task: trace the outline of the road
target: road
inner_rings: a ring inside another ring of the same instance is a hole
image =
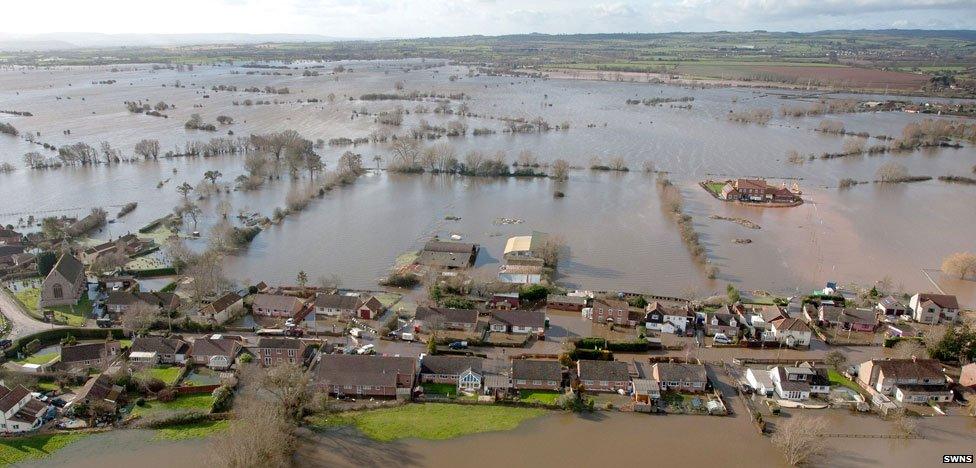
[[[46,323],[38,320],[30,316],[10,294],[4,289],[0,287],[0,312],[10,323],[11,329],[6,338],[13,340],[38,332],[55,328],[62,328],[62,326]]]

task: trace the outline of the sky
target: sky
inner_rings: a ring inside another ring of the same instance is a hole
[[[192,33],[313,34],[339,38],[435,37],[477,34],[642,32],[703,31],[728,30],[814,31],[828,29],[976,29],[976,0],[569,0],[164,0],[4,0],[0,33],[20,35],[63,32],[188,34]]]

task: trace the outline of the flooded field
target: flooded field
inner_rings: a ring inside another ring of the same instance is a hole
[[[446,441],[407,440],[389,443],[369,441],[346,430],[318,434],[301,430],[301,444],[294,461],[296,466],[356,467],[361,466],[456,467],[478,459],[478,465],[503,464],[518,466],[556,466],[567,463],[583,466],[638,464],[650,461],[667,466],[786,466],[768,439],[759,435],[744,415],[723,418],[702,416],[657,416],[599,412],[588,416],[560,413],[529,421],[513,431],[479,434]],[[816,466],[858,467],[881,466],[938,466],[943,454],[971,453],[974,419],[965,417],[925,418],[919,428],[925,439],[908,440],[896,439],[831,437],[828,455],[814,462]],[[146,468],[177,466],[206,466],[210,464],[210,443],[204,439],[175,442],[153,441],[150,431],[126,430],[97,435],[75,443],[44,460],[27,466],[71,466],[86,467],[121,466],[134,463]],[[854,416],[838,409],[824,412],[830,434],[893,435],[893,425],[872,416]]]
[[[895,159],[914,175],[971,175],[976,153],[970,146],[898,154],[809,161],[799,166],[786,163],[787,150],[805,153],[839,152],[845,138],[814,131],[822,117],[774,118],[767,126],[728,122],[728,112],[815,102],[816,98],[795,93],[730,88],[690,89],[652,84],[467,76],[467,68],[448,66],[403,72],[420,61],[343,63],[353,71],[331,76],[331,62],[316,76],[302,76],[302,70],[256,69],[268,76],[240,66],[200,66],[184,72],[140,66],[10,70],[0,70],[0,109],[32,112],[31,118],[0,113],[0,120],[55,146],[83,141],[97,147],[102,140],[130,155],[134,144],[145,137],[159,139],[163,153],[188,141],[293,129],[309,140],[366,137],[380,126],[372,115],[353,118],[353,111],[387,112],[399,104],[412,111],[417,101],[359,101],[365,93],[392,93],[398,80],[406,91],[465,93],[470,112],[483,117],[463,117],[469,128],[493,128],[497,134],[440,139],[462,156],[470,150],[503,151],[512,163],[523,149],[532,151],[542,163],[562,158],[579,167],[589,167],[591,158],[623,157],[631,169],[627,174],[574,170],[566,183],[543,178],[508,179],[374,173],[312,202],[308,209],[261,233],[247,250],[227,259],[227,273],[240,280],[292,281],[299,269],[311,276],[338,274],[346,287],[372,287],[403,251],[420,247],[429,236],[455,233],[484,246],[476,268],[477,275],[494,275],[506,237],[540,229],[564,237],[570,255],[560,266],[558,281],[569,286],[639,290],[670,294],[724,290],[725,283],[785,293],[812,288],[830,280],[871,283],[887,276],[908,290],[933,288],[922,269],[938,269],[944,255],[976,248],[971,234],[976,226],[976,187],[932,181],[891,186],[871,184],[838,191],[840,178],[871,180],[880,165]],[[103,238],[128,233],[173,210],[182,197],[174,188],[184,182],[199,185],[206,170],[220,170],[224,186],[244,172],[242,156],[161,159],[154,161],[40,170],[23,168],[22,155],[30,150],[53,154],[20,138],[0,134],[0,160],[20,167],[16,172],[0,175],[0,224],[15,223],[29,215],[82,214],[99,205],[113,215],[123,203],[140,202],[137,210],[98,233]],[[700,179],[738,176],[797,179],[807,204],[787,209],[745,207],[719,203],[696,185]],[[643,161],[650,161],[680,186],[712,263],[720,269],[717,280],[709,280],[681,243],[677,226],[664,215],[652,176],[641,172]],[[307,175],[293,181],[284,176],[256,191],[232,191],[199,202],[203,212],[198,229],[203,232],[218,219],[217,208],[223,199],[239,210],[270,215],[294,188],[308,184]],[[903,113],[833,114],[850,131],[899,136],[904,125],[926,117]],[[569,123],[569,130],[524,134],[503,133],[500,117],[541,117],[553,124]],[[368,168],[377,154],[389,162],[391,152],[387,144],[370,143],[354,147],[328,147],[317,150],[332,169],[343,150],[359,152]],[[694,96],[691,109],[626,104],[627,99]],[[128,113],[124,101],[174,104],[165,118]],[[404,133],[424,119],[436,126],[458,119],[455,115],[410,112],[397,132]],[[183,123],[196,112],[208,123],[225,114],[235,121],[212,132],[183,129]],[[973,282],[950,281],[932,278],[967,304],[976,303]],[[290,94],[211,91],[217,85],[289,88]],[[749,219],[763,228],[755,230],[708,217],[712,214]],[[525,220],[522,224],[502,225],[492,222],[501,217]],[[267,105],[233,105],[246,99],[269,100]],[[749,245],[732,243],[735,238],[751,238]],[[565,191],[566,198],[553,198],[555,190]]]

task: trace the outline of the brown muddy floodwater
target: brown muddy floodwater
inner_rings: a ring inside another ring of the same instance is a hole
[[[695,89],[653,84],[468,76],[466,67],[450,66],[403,72],[413,61],[345,62],[354,73],[302,77],[301,68],[270,77],[237,65],[198,66],[194,71],[152,70],[149,65],[42,69],[0,69],[0,109],[33,112],[33,117],[0,116],[23,132],[40,132],[39,140],[58,146],[82,141],[97,147],[105,140],[128,155],[141,138],[158,138],[164,152],[190,141],[294,129],[310,140],[366,137],[382,127],[371,115],[402,105],[410,111],[401,127],[384,129],[404,135],[423,121],[444,127],[459,116],[416,112],[417,101],[360,101],[364,93],[390,93],[399,79],[407,90],[462,93],[473,116],[460,118],[471,128],[490,128],[497,134],[435,140],[453,146],[462,160],[467,151],[502,152],[510,163],[524,150],[532,151],[542,163],[562,158],[584,169],[593,158],[623,157],[632,171],[624,174],[574,170],[565,184],[545,179],[490,179],[429,175],[371,174],[331,194],[258,236],[248,249],[227,259],[227,274],[239,280],[289,282],[302,269],[313,278],[337,273],[346,287],[370,287],[389,270],[398,254],[420,247],[429,236],[455,234],[484,245],[476,274],[494,276],[506,237],[540,230],[563,236],[569,249],[557,279],[566,286],[680,294],[692,287],[701,293],[723,291],[726,283],[784,293],[809,290],[830,280],[868,284],[887,276],[909,291],[934,288],[921,269],[938,269],[944,256],[957,251],[976,251],[976,187],[932,181],[884,187],[872,183],[838,191],[839,179],[873,180],[880,165],[895,160],[915,175],[969,175],[976,160],[974,147],[812,161],[797,166],[785,162],[790,149],[806,154],[840,151],[846,138],[814,131],[822,117],[793,118],[778,116],[779,107],[812,104],[821,96],[789,91],[734,88]],[[219,170],[227,187],[244,172],[241,155],[37,170],[23,168],[23,153],[44,150],[20,138],[0,134],[0,160],[20,167],[16,172],[0,175],[0,224],[15,223],[29,215],[80,214],[100,205],[113,215],[121,204],[138,201],[138,209],[97,233],[101,239],[135,231],[149,221],[172,211],[181,198],[174,188],[182,183],[199,184],[206,170]],[[790,209],[733,206],[713,199],[696,185],[700,179],[763,175],[774,181],[797,179],[809,203]],[[649,160],[680,187],[711,262],[721,270],[717,280],[709,280],[689,255],[672,220],[664,216],[652,176],[639,170]],[[198,230],[205,233],[218,219],[217,206],[226,200],[234,209],[266,215],[284,204],[287,192],[310,183],[306,176],[293,181],[286,176],[252,192],[232,191],[198,202],[203,210]],[[890,112],[831,115],[850,131],[898,137],[906,124],[936,117]],[[500,117],[539,118],[554,124],[569,123],[569,130],[515,135],[502,132]],[[330,169],[344,150],[359,152],[370,168],[376,155],[389,159],[391,152],[387,144],[370,143],[354,147],[328,147],[319,150]],[[182,128],[192,112],[213,123],[218,115],[230,115],[236,122],[213,133]],[[728,122],[728,112],[767,108],[775,114],[768,126]],[[128,113],[124,101],[173,103],[167,119]],[[694,96],[691,109],[626,104],[627,99]],[[976,303],[975,282],[956,282],[933,278],[968,304]],[[755,231],[709,215],[748,218],[763,228]],[[289,87],[287,96],[242,91],[244,87]],[[519,225],[498,225],[492,221],[501,217],[525,220]],[[268,99],[267,105],[233,105],[246,99]],[[211,91],[217,85],[234,85],[242,92]],[[735,244],[736,238],[751,238],[752,244]],[[364,108],[371,116],[351,118]],[[553,198],[556,189],[566,193],[566,198]],[[885,96],[853,96],[877,101]],[[92,84],[112,78],[115,84]]]
[[[295,457],[295,466],[363,467],[428,467],[437,468],[505,466],[519,467],[604,466],[675,466],[698,467],[729,466],[784,466],[780,455],[767,438],[759,435],[745,417],[662,416],[599,412],[589,415],[559,413],[529,421],[513,431],[478,434],[445,441],[406,440],[388,443],[367,440],[345,429],[323,434],[301,431],[302,443]],[[920,467],[941,465],[942,454],[972,454],[976,449],[976,419],[958,416],[924,419],[919,428],[926,439],[916,440],[864,438],[828,438],[829,451],[813,466],[852,467]],[[118,431],[84,439],[41,461],[26,466],[67,466],[80,467],[135,466],[146,468],[181,466],[210,466],[209,443],[205,440],[174,442],[152,441],[151,433],[143,431]],[[825,410],[830,432],[838,434],[895,434],[894,425],[872,416],[855,416],[841,410]]]

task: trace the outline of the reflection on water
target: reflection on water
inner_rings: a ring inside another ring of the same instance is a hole
[[[553,123],[570,122],[570,130],[526,135],[499,134],[450,140],[460,155],[469,150],[504,151],[512,161],[521,150],[531,150],[543,161],[563,158],[578,166],[588,166],[591,157],[623,157],[634,170],[648,159],[681,187],[711,260],[721,270],[718,280],[709,281],[686,253],[673,222],[663,217],[651,176],[634,171],[628,174],[599,174],[579,170],[560,188],[567,198],[554,199],[555,183],[545,179],[492,180],[424,175],[372,175],[317,200],[304,212],[261,234],[246,251],[228,260],[228,272],[237,279],[291,281],[302,268],[312,276],[339,274],[347,287],[372,287],[402,251],[420,246],[430,235],[457,233],[486,247],[475,272],[486,277],[494,273],[505,237],[538,229],[563,236],[571,254],[561,264],[560,281],[572,286],[647,290],[672,294],[719,291],[730,281],[744,288],[787,292],[810,289],[828,280],[874,282],[886,276],[909,290],[932,288],[920,269],[937,268],[947,253],[976,249],[971,233],[976,225],[976,187],[949,185],[937,181],[886,187],[865,184],[843,192],[834,188],[841,177],[870,180],[881,163],[895,159],[917,175],[965,174],[971,170],[976,154],[971,147],[788,165],[784,162],[787,150],[818,154],[840,150],[845,139],[812,131],[821,118],[774,119],[767,127],[726,122],[728,110],[764,107],[775,109],[803,98],[781,99],[790,93],[743,89],[688,89],[647,84],[475,77],[448,82],[452,70],[383,74],[400,66],[397,62],[356,63],[356,72],[340,78],[231,74],[232,66],[200,67],[186,74],[170,70],[109,72],[106,67],[0,72],[0,98],[6,108],[33,112],[35,117],[0,116],[24,131],[40,132],[40,140],[57,145],[82,141],[95,145],[104,140],[127,151],[141,138],[159,138],[165,151],[188,140],[205,140],[232,130],[236,136],[294,128],[309,139],[367,136],[375,125],[370,118],[349,119],[353,109],[388,110],[396,103],[348,101],[367,92],[390,92],[393,80],[405,80],[406,88],[467,93],[472,113],[485,116],[544,117]],[[240,156],[204,158],[0,174],[0,223],[16,223],[19,217],[73,207],[75,215],[95,206],[114,207],[135,200],[140,208],[98,234],[103,237],[123,235],[172,210],[181,198],[174,188],[184,181],[197,184],[206,170],[219,169],[226,184],[243,172]],[[789,209],[750,208],[719,203],[696,186],[697,180],[741,175],[798,178],[809,204]],[[202,201],[201,232],[216,221],[218,201],[226,199],[239,211],[269,213],[283,202],[293,182],[284,177],[257,191],[228,193]],[[899,113],[830,116],[845,123],[849,130],[897,136],[905,124],[924,117]],[[278,96],[279,104],[234,107],[233,102],[256,97],[253,93],[204,91],[217,84],[289,87],[293,94]],[[626,105],[626,98],[695,96],[692,110]],[[182,124],[194,112],[210,122],[223,113],[237,122],[215,134],[184,130]],[[176,104],[166,119],[128,113],[121,102],[139,100]],[[20,139],[0,135],[0,161],[21,165],[21,154],[39,149]],[[405,130],[423,119],[440,126],[455,116],[410,113],[405,120]],[[749,218],[763,227],[759,231],[707,218],[712,214]],[[967,303],[976,302],[976,290],[971,283],[945,283]],[[355,147],[370,167],[373,155],[390,153],[380,145]],[[469,116],[468,127],[502,128],[498,120]],[[497,216],[522,218],[525,224],[497,226],[491,223]],[[322,149],[329,168],[346,148]],[[114,78],[115,85],[91,85],[92,80]],[[752,238],[753,244],[733,244],[735,238]],[[446,215],[461,216],[461,221],[445,221]],[[331,92],[337,97],[333,104],[324,99]],[[319,97],[320,103],[296,102]],[[186,88],[173,88],[178,79]]]

